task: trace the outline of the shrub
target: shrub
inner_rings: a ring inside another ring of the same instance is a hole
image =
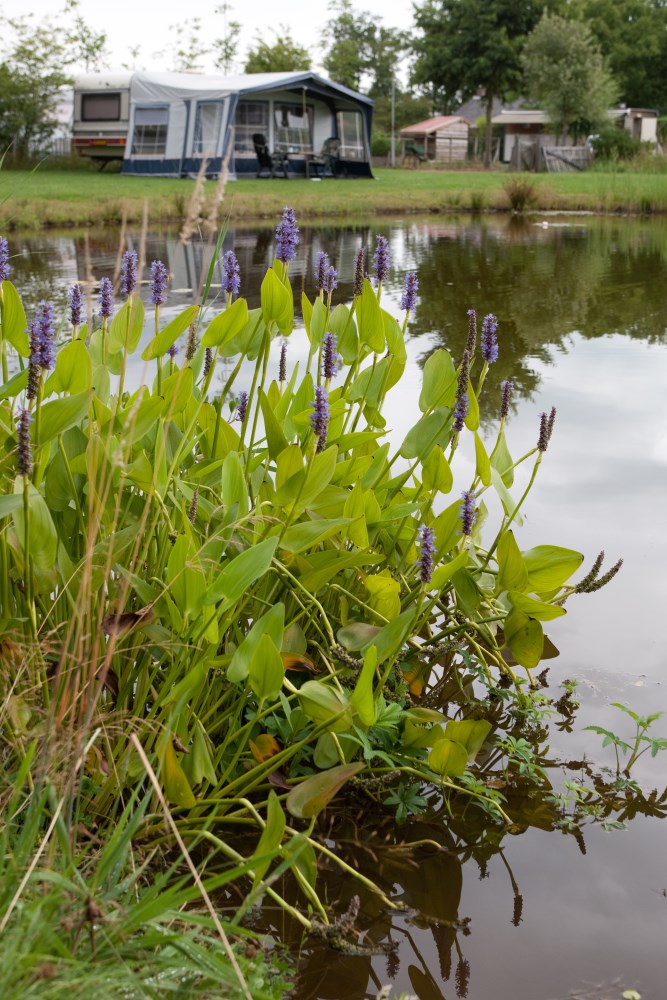
[[[389,155],[391,148],[391,137],[385,133],[377,132],[373,135],[371,146],[372,157],[385,157]]]
[[[633,158],[641,151],[642,143],[638,140],[634,139],[626,129],[617,127],[611,124],[605,124],[598,133],[592,136],[588,140],[594,151],[596,158],[605,161],[628,160]]]
[[[511,176],[503,183],[503,188],[508,201],[511,211],[520,214],[527,210],[536,200],[536,188],[534,183],[529,177],[523,176]]]

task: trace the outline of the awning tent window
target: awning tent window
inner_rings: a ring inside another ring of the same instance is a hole
[[[338,111],[336,116],[337,122],[337,133],[341,142],[340,153],[340,158],[346,160],[352,160],[367,161],[369,157],[366,145],[364,124],[362,116],[358,111]]]
[[[222,120],[223,104],[219,102],[199,102],[196,109],[193,149],[194,155],[209,156],[215,156],[218,146],[220,130]]]
[[[135,111],[132,147],[132,155],[164,155],[166,147],[169,112],[168,107],[144,107],[138,106]]]
[[[235,137],[234,144],[235,154],[256,156],[252,136],[256,133],[260,133],[268,139],[269,123],[269,104],[265,101],[239,101],[236,109],[234,131]]]
[[[275,103],[274,112],[275,145],[277,149],[299,152],[312,152],[312,130],[313,108],[302,104]]]
[[[85,122],[98,121],[119,121],[121,113],[121,93],[99,93],[81,94],[81,120]]]

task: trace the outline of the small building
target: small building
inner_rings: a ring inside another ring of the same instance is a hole
[[[502,126],[503,134],[500,150],[500,161],[506,163],[512,163],[516,170],[522,168],[537,169],[524,161],[528,150],[531,156],[538,155],[542,146],[553,147],[557,145],[557,138],[550,123],[546,112],[539,109],[521,109],[505,109],[492,118],[493,126]]]
[[[520,108],[503,110],[492,118],[493,125],[502,126],[503,134],[500,158],[502,162],[509,163],[516,169],[541,169],[541,150],[558,146],[559,142],[545,110]],[[657,111],[637,108],[618,108],[608,110],[608,118],[620,128],[624,128],[636,139],[657,144]]]
[[[411,156],[420,160],[439,163],[450,163],[467,159],[469,124],[462,116],[437,116],[401,129],[399,134],[403,147],[403,160]]]
[[[657,133],[658,117],[658,111],[651,109],[632,108],[622,107],[617,109],[612,109],[607,113],[614,123],[628,131],[634,139],[656,145],[658,141]]]
[[[261,73],[230,77],[189,73],[94,73],[76,79],[74,89],[73,149],[103,163],[122,158],[122,173],[179,177],[198,173],[205,159],[207,175],[217,177],[227,157],[230,177],[259,175],[257,136],[272,154],[280,154],[287,175],[308,175],[308,167],[328,140],[335,139],[340,172],[350,176],[371,176],[370,146],[373,100],[310,72]]]

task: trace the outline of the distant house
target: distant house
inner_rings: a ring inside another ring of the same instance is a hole
[[[542,110],[521,108],[503,110],[492,118],[493,125],[501,126],[503,131],[503,138],[500,150],[500,161],[506,163],[513,163],[517,166],[521,165],[521,150],[528,146],[539,149],[544,146],[557,146],[557,138],[550,123],[546,112]]]
[[[467,156],[469,124],[462,116],[437,116],[401,129],[399,134],[403,147],[403,159],[405,160],[411,156],[416,159],[440,163],[447,163],[465,160]]]
[[[632,108],[623,107],[609,110],[609,117],[618,125],[630,133],[634,139],[649,142],[656,144],[658,140],[657,135],[658,111],[651,109]]]
[[[486,99],[483,94],[477,94],[459,106],[455,112],[456,115],[464,118],[472,129],[476,128],[479,120],[486,117]],[[503,105],[499,98],[494,96],[492,106],[492,117],[500,113],[503,107]]]
[[[524,167],[531,168],[531,163],[526,160],[535,159],[535,165],[531,169],[538,169],[540,151],[545,148],[558,146],[559,142],[545,110],[517,108],[503,110],[492,118],[493,125],[502,126],[503,134],[500,157],[502,162],[510,163],[516,168]],[[608,115],[612,122],[630,132],[633,138],[657,144],[657,111],[637,108],[609,109]]]

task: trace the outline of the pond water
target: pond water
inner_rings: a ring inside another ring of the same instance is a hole
[[[552,724],[547,741],[565,779],[613,764],[613,755],[586,726],[594,723],[628,735],[627,721],[609,703],[622,702],[641,712],[667,710],[667,654],[661,617],[667,604],[667,533],[664,527],[667,486],[667,223],[634,220],[581,218],[515,221],[502,219],[389,222],[349,228],[303,229],[299,259],[290,271],[295,291],[312,295],[316,251],[327,249],[341,276],[336,302],[351,299],[354,255],[361,244],[372,247],[377,231],[389,235],[395,267],[384,296],[397,311],[403,273],[418,270],[421,298],[409,331],[410,372],[386,412],[397,436],[414,422],[421,364],[435,346],[447,346],[458,359],[465,341],[467,308],[498,315],[501,354],[485,385],[486,436],[492,437],[500,381],[510,377],[518,388],[507,434],[513,454],[520,455],[535,445],[540,411],[558,407],[554,437],[527,506],[520,547],[547,542],[583,550],[587,565],[605,548],[608,566],[623,556],[622,573],[603,591],[568,602],[568,615],[548,629],[561,654],[549,663],[550,694],[567,678],[577,680],[581,707],[572,723]],[[341,955],[318,945],[301,947],[297,998],[373,998],[384,983],[427,1000],[468,996],[469,1000],[607,1000],[635,988],[645,1000],[666,997],[667,856],[658,800],[667,781],[667,755],[643,756],[633,773],[642,788],[659,790],[638,809],[630,801],[623,831],[592,824],[574,838],[539,816],[539,801],[524,803],[526,821],[492,839],[473,823],[451,823],[437,814],[397,829],[393,821],[364,828],[362,815],[337,816],[329,837],[362,870],[380,879],[387,894],[420,912],[418,918],[391,918],[371,896],[363,898],[358,923],[368,942],[395,944],[389,955]],[[118,237],[112,232],[90,232],[12,241],[14,280],[27,299],[35,301],[76,280],[113,275],[118,263]],[[201,282],[211,252],[202,242],[180,247],[176,236],[166,232],[147,236],[145,259],[162,258],[173,274],[167,317],[191,300]],[[272,253],[272,229],[235,229],[228,232],[224,247],[235,249],[251,306]],[[323,872],[328,901],[344,912],[357,886],[331,872]],[[442,842],[445,851],[400,852],[394,842],[425,837]],[[463,486],[472,478],[472,457],[461,452],[457,470]],[[294,331],[289,348],[292,360],[306,353],[304,334]],[[299,947],[298,932],[275,917],[275,931]],[[667,735],[667,718],[655,724],[656,735]],[[271,930],[274,913],[263,913],[264,929]],[[139,234],[129,234],[128,245],[138,246]],[[135,384],[144,376],[138,368],[131,374]]]

